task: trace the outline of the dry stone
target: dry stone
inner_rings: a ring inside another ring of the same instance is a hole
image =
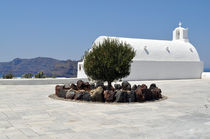
[[[104,93],[104,98],[106,102],[113,102],[114,100],[114,95],[115,95],[114,91],[110,90],[105,90]]]
[[[136,100],[137,102],[141,102],[144,101],[144,96],[140,87],[139,87],[135,90]]]
[[[99,87],[93,90],[92,89],[90,93],[91,95],[91,100],[93,101],[104,102],[103,89],[100,85]]]
[[[77,90],[77,86],[76,85],[72,83],[70,87],[71,89],[76,90]]]
[[[130,90],[132,91],[128,91],[128,101],[131,102],[136,102],[136,94],[134,90]]]
[[[91,97],[89,92],[84,92],[82,98],[82,100],[87,101],[91,101]]]
[[[76,100],[81,100],[83,96],[83,92],[76,92],[74,98]]]
[[[75,95],[75,92],[72,90],[68,90],[66,94],[66,99],[73,99]]]
[[[122,91],[121,90],[117,91],[117,93],[115,95],[115,102],[120,102],[120,103],[124,102],[128,102],[128,93],[126,91]]]

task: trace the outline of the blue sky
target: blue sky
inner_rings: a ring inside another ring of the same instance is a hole
[[[205,61],[205,68],[210,68],[210,0],[135,0],[60,0],[0,0],[0,46],[1,50],[0,57],[1,62],[12,60],[14,58],[32,58],[40,56],[45,57],[50,57],[63,60],[70,59],[76,60],[80,59],[84,52],[86,50],[91,47],[92,42],[100,35],[116,36],[136,38],[142,38],[168,40],[172,40],[172,32],[174,28],[178,26],[178,22],[181,21],[184,27],[189,27],[189,41],[196,47],[202,61]]]

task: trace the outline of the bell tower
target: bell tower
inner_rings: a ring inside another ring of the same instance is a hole
[[[181,27],[182,23],[180,22],[179,23],[179,27],[175,28],[173,32],[173,41],[180,41],[189,42],[188,37],[188,28],[185,28]]]

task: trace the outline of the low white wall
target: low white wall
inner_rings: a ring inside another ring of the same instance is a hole
[[[130,75],[122,80],[154,80],[181,79],[197,79],[201,78],[203,70],[203,62],[199,62],[183,61],[173,61],[175,62],[169,61],[133,61],[132,65],[131,66],[131,70]]]
[[[203,72],[202,75],[202,79],[210,79],[210,72]]]
[[[55,84],[60,84],[75,83],[78,81],[78,78],[45,78],[43,79],[0,79],[0,85],[40,85]],[[84,81],[88,81],[87,78],[84,79],[80,78]]]

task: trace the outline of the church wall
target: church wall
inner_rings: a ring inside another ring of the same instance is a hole
[[[201,78],[201,75],[203,71],[203,62],[198,62],[180,61],[173,61],[175,62],[169,61],[134,61],[131,66],[131,71],[129,76],[123,79],[124,80],[155,80],[174,79],[197,79]]]
[[[84,71],[84,66],[83,62],[78,62],[77,69],[78,69],[77,72],[77,78],[87,78],[87,76]]]
[[[130,75],[123,79],[121,80],[155,80],[174,79],[197,79],[201,78],[201,75],[203,71],[203,62],[183,61],[173,61],[175,62],[169,61],[133,61],[132,65],[131,63],[131,68]],[[83,62],[79,62],[78,65],[78,71],[77,78],[87,78],[87,77],[84,71],[83,66]],[[81,70],[79,70],[79,65],[82,65],[82,66]]]

